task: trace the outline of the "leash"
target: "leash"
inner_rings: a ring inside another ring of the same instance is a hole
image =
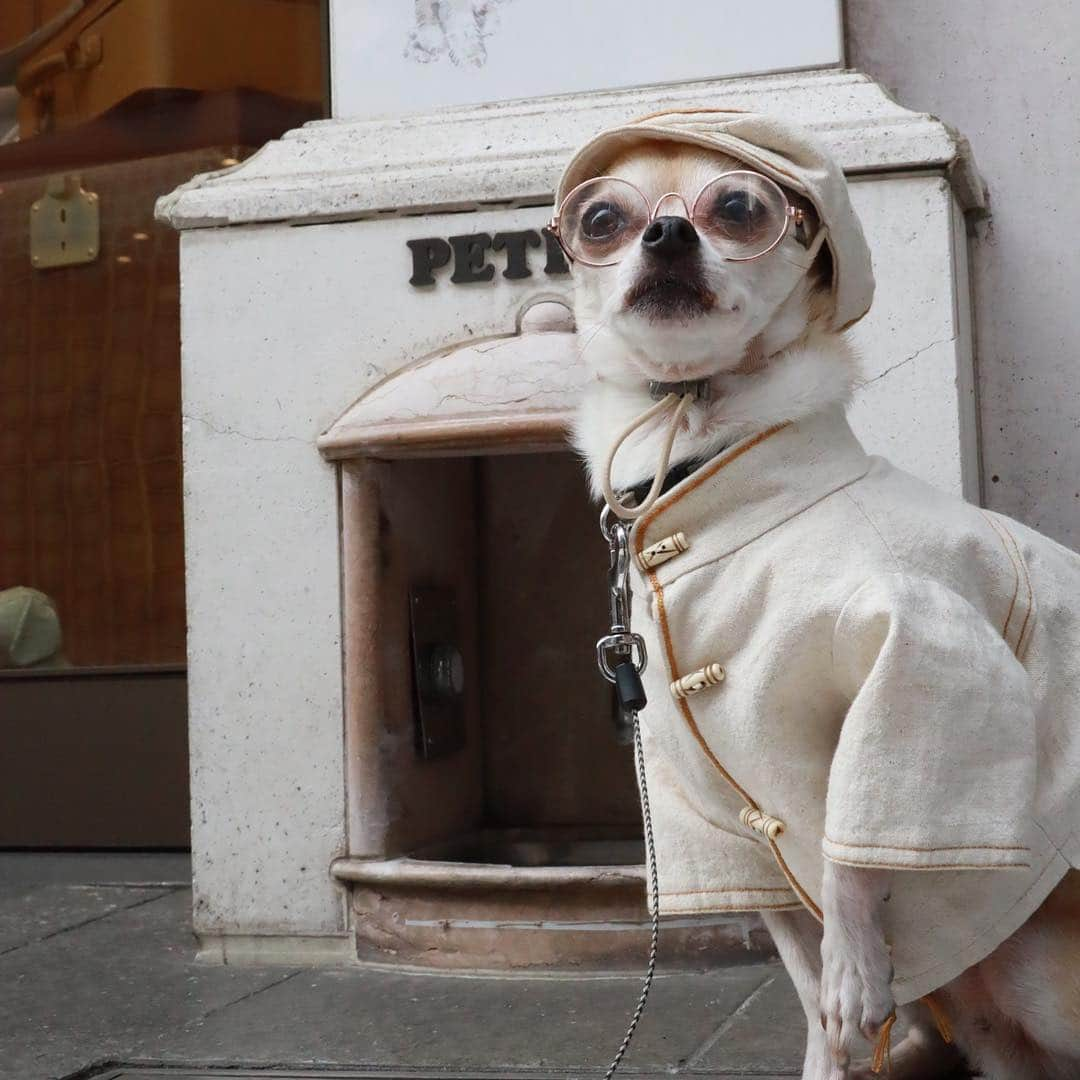
[[[633,724],[634,749],[639,793],[643,815],[649,895],[649,902],[651,910],[651,931],[647,965],[638,1000],[624,1037],[605,1074],[604,1080],[611,1080],[630,1044],[647,1002],[655,974],[659,942],[659,892],[647,785],[645,777],[640,722],[635,713]]]
[[[648,703],[640,677],[648,662],[644,638],[631,629],[632,590],[630,580],[630,524],[654,503],[670,479],[668,466],[675,437],[692,402],[709,398],[708,379],[675,383],[651,382],[649,389],[655,404],[626,428],[613,445],[603,471],[602,482],[606,504],[600,516],[600,531],[609,544],[609,631],[596,644],[597,663],[601,673],[615,688],[618,705],[617,737],[620,742],[633,741],[637,785],[642,814],[651,930],[647,964],[640,993],[624,1036],[603,1078],[611,1080],[629,1047],[648,1000],[656,970],[660,934],[659,891],[654,839],[639,713]],[[656,473],[646,493],[636,492],[636,506],[626,506],[612,490],[611,475],[615,454],[627,438],[656,415],[674,408]]]
[[[601,513],[601,532],[608,541],[610,552],[609,585],[610,630],[597,643],[597,662],[602,675],[614,685],[619,706],[621,734],[629,728],[634,748],[635,769],[643,822],[651,929],[647,965],[638,999],[624,1036],[605,1074],[604,1080],[611,1080],[630,1045],[646,1005],[654,978],[657,961],[660,929],[658,877],[639,714],[648,702],[639,676],[647,665],[647,653],[643,637],[631,630],[631,611],[632,597],[629,575],[629,529],[625,520],[617,517],[609,505]]]

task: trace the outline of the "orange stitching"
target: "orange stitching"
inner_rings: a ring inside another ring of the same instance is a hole
[[[718,760],[701,733],[685,699],[678,699],[677,703],[684,720],[704,753],[713,765],[742,798],[756,809],[761,809],[747,792],[740,786]],[[663,635],[665,651],[671,673],[675,678],[679,678],[671,640],[662,588],[659,584],[655,571],[650,571],[648,576],[656,598],[658,619]]]
[[[1027,640],[1022,645],[1019,652],[1016,653],[1017,659],[1023,664],[1026,660],[1027,653],[1032,639],[1034,635],[1035,622],[1033,620],[1032,627],[1032,631],[1028,635]]]
[[[784,859],[775,840],[769,839],[769,844],[773,854],[781,870],[785,875],[798,896],[819,922],[824,922],[822,911],[797,880]]]
[[[686,483],[685,487],[672,498],[663,504],[658,504],[643,517],[638,526],[636,543],[637,555],[641,552],[646,529],[660,513],[676,504],[727,465],[757,445],[790,426],[790,422],[785,422],[760,433],[743,445],[735,448],[731,453],[719,459],[713,466],[697,472]]]
[[[838,846],[862,849],[874,849],[879,848],[897,851],[925,852],[946,851],[1000,850],[1005,851],[1030,851],[1030,846],[1002,845],[964,845],[949,847],[912,847],[884,844],[861,844],[837,841],[825,835],[825,842]]]
[[[784,422],[761,433],[723,457],[707,470],[698,472],[677,495],[663,505],[657,505],[642,518],[638,524],[635,543],[636,555],[640,557],[647,528],[662,511],[671,507],[740,456],[790,425]],[[690,731],[713,766],[753,809],[760,811],[760,806],[734,779],[718,760],[701,733],[685,699],[679,699],[677,704]],[[657,616],[661,631],[670,672],[673,679],[679,678],[679,671],[674,654],[663,591],[655,570],[650,570],[647,576],[657,602]],[[774,840],[768,840],[773,856],[798,897],[819,921],[824,921],[821,910],[793,875]]]
[[[1018,637],[1015,653],[1019,657],[1027,626],[1035,606],[1035,599],[1033,590],[1024,557],[1015,538],[1007,526],[1002,524],[1002,528],[1014,547],[1019,564],[1023,572],[1028,593],[1028,609]]]
[[[1010,868],[1031,868],[1031,862],[1004,862],[989,864],[983,863],[977,864],[955,863],[930,863],[923,865],[907,863],[894,863],[843,858],[828,860],[843,865],[859,867],[897,869],[918,871],[923,870],[929,871],[936,870],[986,870]]]
[[[793,902],[774,904],[768,904],[756,903],[749,907],[730,906],[713,908],[711,912],[703,912],[696,908],[691,907],[675,908],[667,908],[663,913],[664,917],[687,914],[700,915],[698,914],[775,910],[804,910],[797,900]]]
[[[1005,622],[1001,631],[1002,637],[1007,641],[1007,635],[1008,627],[1012,617],[1018,596],[1020,584],[1020,572],[1012,553],[1004,540],[1001,532],[994,520],[984,511],[979,511],[995,533],[1013,567],[1015,580],[1013,597],[1009,607]],[[1018,640],[1017,649],[1019,644]]]
[[[730,887],[693,890],[663,892],[661,895],[670,897],[681,896],[714,894],[742,892],[792,892],[789,886],[777,887],[756,887]]]

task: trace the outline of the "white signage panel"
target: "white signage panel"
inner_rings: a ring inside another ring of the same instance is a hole
[[[418,112],[443,106],[843,65],[841,0],[762,0],[751,4],[729,0],[681,0],[664,3],[651,0],[329,0],[333,115],[344,119]]]

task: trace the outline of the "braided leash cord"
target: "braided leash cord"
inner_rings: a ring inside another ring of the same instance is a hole
[[[619,1066],[631,1042],[637,1026],[645,1008],[654,977],[657,960],[659,937],[659,890],[654,848],[652,824],[645,770],[639,717],[635,713],[633,733],[637,779],[643,818],[649,895],[649,903],[651,910],[651,934],[647,967],[643,978],[641,992],[624,1037],[605,1074],[604,1080],[611,1080]]]

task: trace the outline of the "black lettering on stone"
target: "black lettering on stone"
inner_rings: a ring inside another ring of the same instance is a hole
[[[484,252],[492,246],[492,237],[485,232],[469,235],[453,236],[448,239],[454,254],[454,271],[449,280],[454,284],[492,281],[496,269],[494,265],[486,262]]]
[[[442,238],[427,238],[406,241],[412,255],[413,273],[409,280],[412,286],[423,286],[435,284],[434,270],[444,267],[449,263],[452,253],[450,245]]]
[[[492,242],[492,247],[494,251],[506,250],[506,266],[502,275],[508,279],[523,279],[531,276],[532,272],[528,264],[527,249],[540,247],[542,242],[540,235],[533,229],[519,231],[495,233]]]
[[[560,275],[569,273],[570,269],[558,240],[548,227],[544,227],[542,231],[545,240],[546,250],[546,256],[545,273],[550,276]]]

